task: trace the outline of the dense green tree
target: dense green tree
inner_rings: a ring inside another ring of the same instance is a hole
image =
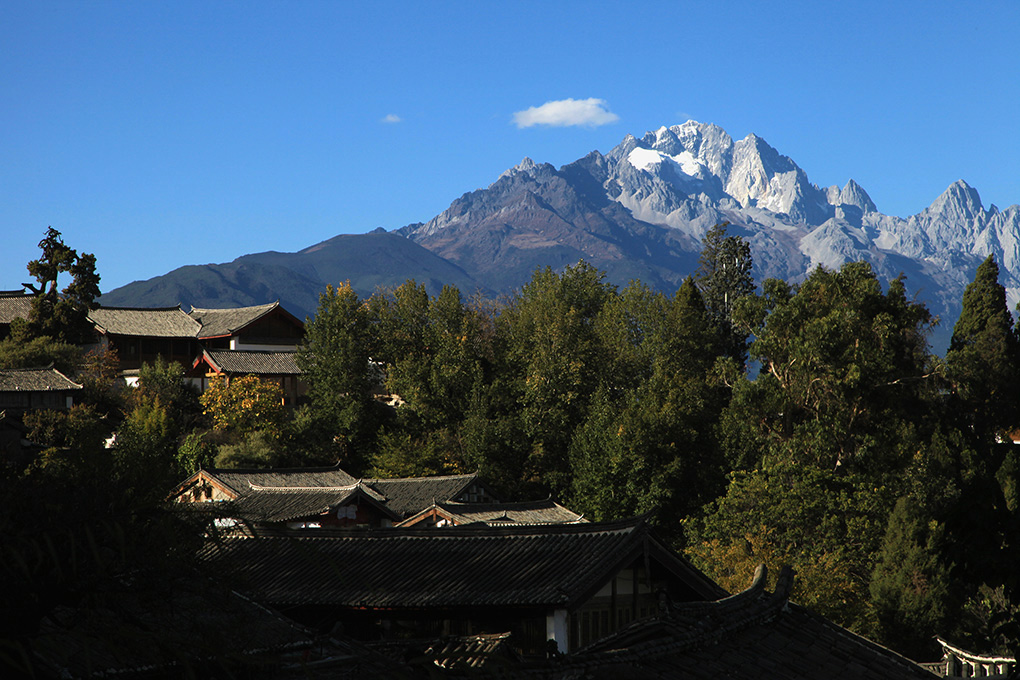
[[[6,369],[21,368],[37,368],[51,365],[69,377],[73,377],[83,365],[83,354],[77,346],[45,336],[33,338],[15,331],[12,335],[0,341],[0,368]]]
[[[177,469],[176,462],[178,431],[168,411],[157,397],[150,400],[139,400],[118,430],[113,451],[117,472],[132,492],[142,495],[142,504],[157,502],[164,497],[173,484],[181,479],[181,471]]]
[[[465,305],[457,288],[445,285],[437,297],[428,297],[423,288],[410,281],[394,290],[392,300],[372,298],[368,303],[373,315],[373,327],[377,338],[374,345],[382,350],[375,358],[385,364],[386,384],[391,394],[399,395],[403,403],[399,412],[405,421],[404,426],[412,429],[431,430],[455,426],[465,418],[472,387],[491,357],[491,319],[479,310]]]
[[[49,226],[45,237],[38,243],[42,253],[39,258],[28,263],[27,270],[38,282],[29,285],[35,293],[28,328],[33,337],[47,336],[73,344],[84,344],[92,339],[92,327],[88,320],[88,313],[99,305],[96,300],[101,294],[95,256],[87,253],[80,254],[63,242],[60,232]],[[58,285],[61,274],[70,274],[71,282],[61,290]]]
[[[680,521],[697,510],[723,488],[725,474],[714,437],[716,419],[726,399],[727,389],[715,379],[712,369],[724,349],[719,330],[705,308],[695,283],[689,277],[669,302],[663,318],[648,336],[650,373],[645,380],[613,401],[609,385],[602,386],[586,421],[574,437],[570,448],[573,479],[573,504],[593,519],[607,519],[650,513],[668,536],[679,537]]]
[[[1014,331],[1013,320],[1006,303],[1005,288],[998,282],[999,270],[993,255],[989,255],[977,269],[974,280],[965,289],[961,313],[955,325],[949,350],[946,355],[946,368],[959,413],[965,414],[976,436],[987,441],[993,441],[1005,431],[1020,424],[1020,341]]]
[[[374,379],[370,365],[372,350],[369,311],[347,282],[336,287],[330,286],[321,294],[316,315],[306,326],[305,336],[297,355],[297,361],[308,384],[309,403],[299,417],[304,435],[354,474],[364,469],[376,428],[371,391]]]
[[[635,280],[618,293],[608,298],[596,318],[595,327],[599,342],[604,349],[604,363],[599,369],[602,382],[618,391],[622,389],[633,389],[650,378],[656,362],[656,356],[662,352],[663,328],[673,309],[673,302],[669,297]]]
[[[139,370],[138,385],[133,395],[136,400],[152,401],[157,400],[163,405],[179,433],[184,434],[195,428],[202,415],[202,408],[197,390],[184,381],[185,369],[180,363],[167,361],[158,356],[154,362],[143,364]],[[279,417],[282,423],[283,417],[282,411]]]
[[[539,480],[550,490],[559,493],[570,487],[568,451],[571,435],[586,416],[590,400],[598,388],[606,362],[603,347],[595,330],[596,322],[601,311],[614,294],[614,287],[604,281],[604,274],[583,261],[559,274],[548,268],[537,272],[516,298],[501,313],[499,319],[507,347],[509,368],[513,373],[513,387],[519,406],[523,427],[531,443],[530,464]]]
[[[465,470],[476,471],[499,491],[501,497],[511,499],[529,499],[549,493],[541,478],[541,473],[532,454],[532,444],[519,411],[516,390],[510,385],[517,382],[499,370],[490,383],[479,379],[472,387],[468,409],[459,431],[459,440],[463,448]]]
[[[461,474],[476,471],[468,469],[463,463],[462,446],[459,437],[448,428],[430,431],[417,437],[407,432],[384,432],[380,435],[378,449],[373,457],[369,476],[382,478]]]
[[[707,309],[727,341],[726,349],[729,355],[742,362],[746,354],[747,335],[741,332],[732,322],[732,310],[738,300],[755,292],[756,286],[752,275],[753,261],[748,242],[740,237],[726,234],[729,223],[722,223],[711,227],[702,240],[702,249],[699,255],[699,264],[695,277]]]
[[[83,387],[78,400],[94,406],[98,412],[111,421],[111,427],[122,420],[125,407],[125,386],[120,370],[117,353],[113,348],[92,349],[85,353],[82,366],[76,377]]]
[[[265,430],[254,430],[245,433],[240,437],[219,447],[214,463],[216,468],[270,468],[279,466],[281,462],[281,448],[277,437],[272,433]]]
[[[938,543],[943,526],[924,517],[912,507],[909,499],[904,497],[895,505],[869,586],[871,599],[875,606],[876,626],[875,637],[882,640],[895,640],[899,650],[916,659],[932,658],[935,653],[932,632],[937,631],[945,635],[951,621],[949,569],[940,560]]]
[[[737,546],[758,546],[760,559],[791,562],[800,574],[797,598],[839,621],[863,630],[872,627],[874,615],[868,600],[868,584],[895,502],[904,492],[905,475],[938,418],[937,389],[926,344],[931,318],[924,306],[907,301],[902,279],[893,280],[885,294],[868,264],[851,262],[835,272],[818,267],[799,288],[772,281],[764,283],[762,295],[749,296],[736,304],[733,316],[755,336],[749,353],[761,365],[757,379],[739,381],[723,422],[723,434],[729,460],[741,470],[732,476],[728,489],[702,523],[695,553],[709,570],[724,575]]]

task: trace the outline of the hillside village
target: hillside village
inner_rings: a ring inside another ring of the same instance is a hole
[[[432,297],[413,282],[364,301],[344,284],[324,291],[316,317],[303,322],[278,303],[223,309],[101,307],[72,284],[56,294],[56,274],[33,287],[0,292],[0,437],[5,497],[3,555],[5,666],[26,677],[219,677],[872,678],[1007,676],[1016,666],[1008,624],[1016,610],[1016,473],[1007,433],[1016,425],[1018,351],[990,357],[1004,342],[1020,347],[1011,325],[992,339],[1001,292],[991,258],[979,269],[964,311],[948,369],[933,370],[923,336],[929,316],[893,283],[884,293],[867,265],[818,272],[797,289],[772,279],[757,293],[748,260],[740,278],[726,279],[712,265],[716,257],[747,256],[746,246],[719,227],[706,240],[698,282],[689,277],[672,298],[633,285],[620,292],[588,265],[538,273],[498,315],[481,300],[466,304],[454,288]],[[800,346],[799,327],[821,336],[812,357]],[[952,430],[945,409],[955,410],[967,424]],[[52,228],[40,245],[66,247]],[[752,359],[763,377],[746,375]]]

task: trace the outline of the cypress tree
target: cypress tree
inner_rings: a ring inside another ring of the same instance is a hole
[[[1020,394],[1020,373],[1018,369],[1020,346],[1006,302],[1005,288],[998,282],[999,268],[990,254],[978,268],[974,279],[965,290],[961,314],[955,326],[949,350],[946,356],[947,372],[959,412],[967,418],[974,437],[991,442],[1004,430],[1017,425]]]

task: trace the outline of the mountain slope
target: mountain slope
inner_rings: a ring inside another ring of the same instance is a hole
[[[337,236],[294,253],[268,252],[243,256],[229,263],[186,266],[159,277],[126,285],[103,295],[100,303],[110,306],[170,306],[180,303],[187,307],[193,306],[214,308],[260,304],[278,299],[283,306],[300,318],[314,314],[320,294],[326,285],[349,281],[359,296],[368,297],[380,286],[397,286],[410,277],[425,285],[431,294],[437,294],[445,283],[455,285],[466,295],[478,290],[485,294],[493,293],[455,265],[404,238],[379,229],[367,234]]]

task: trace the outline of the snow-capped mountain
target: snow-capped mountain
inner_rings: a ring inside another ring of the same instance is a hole
[[[283,300],[300,311],[312,314],[323,286],[348,278],[361,296],[414,277],[435,292],[445,283],[453,283],[466,292],[502,293],[523,286],[538,267],[561,268],[582,259],[607,272],[607,280],[621,286],[634,279],[671,293],[696,269],[702,238],[712,225],[725,221],[751,244],[757,278],[774,277],[796,282],[818,265],[836,269],[847,261],[867,260],[884,281],[905,273],[907,290],[942,319],[931,341],[937,353],[946,351],[965,288],[986,255],[995,254],[1012,308],[1020,297],[1020,206],[984,208],[976,190],[959,180],[916,216],[899,217],[881,214],[864,188],[851,179],[843,186],[817,187],[804,170],[754,134],[736,142],[719,126],[691,121],[635,137],[629,135],[607,154],[595,152],[560,168],[526,159],[503,173],[489,187],[464,194],[434,218],[389,232],[341,236],[293,253],[250,254],[227,264],[183,268],[146,282],[137,282],[103,295],[103,303],[126,305],[182,304],[212,307]]]
[[[1012,308],[1020,297],[1020,206],[984,208],[976,190],[958,180],[921,213],[905,218],[881,214],[863,187],[851,179],[841,188],[812,185],[806,172],[755,134],[736,142],[718,125],[690,122],[657,129],[639,138],[629,135],[605,156],[597,152],[559,169],[527,159],[501,175],[489,188],[464,195],[431,221],[402,228],[400,233],[476,275],[486,272],[510,274],[502,285],[531,272],[520,264],[540,259],[558,247],[561,252],[549,264],[582,256],[608,271],[610,280],[623,284],[620,274],[652,264],[652,252],[673,255],[671,264],[688,268],[708,227],[723,221],[751,243],[758,276],[798,281],[819,264],[834,269],[848,261],[868,260],[883,280],[906,274],[908,288],[942,320],[932,344],[943,351],[959,311],[963,290],[984,257],[993,253],[1000,265]],[[645,281],[668,288],[692,270],[661,271]]]

